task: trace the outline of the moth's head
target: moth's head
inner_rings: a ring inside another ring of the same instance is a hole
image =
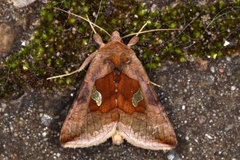
[[[120,33],[118,31],[114,31],[112,34],[110,39],[109,42],[122,42],[122,38],[120,37]],[[96,33],[93,37],[96,43],[99,44],[100,48],[104,46],[105,45],[100,35]]]
[[[114,31],[111,36],[110,41],[109,39],[110,42],[115,41],[122,42],[122,38],[120,37],[120,33],[118,31]]]
[[[119,32],[118,31],[114,31],[112,34],[110,39],[109,42],[121,42],[122,44],[122,39]],[[101,48],[105,45],[102,39],[99,34],[95,33],[93,37],[96,43],[99,44],[100,48]],[[127,45],[129,48],[137,43],[139,39],[137,36],[133,36],[135,37],[132,37]]]
[[[118,31],[114,31],[111,36],[110,42],[116,41],[121,42],[122,42],[122,39]],[[131,46],[135,45],[138,41],[140,39],[136,36],[132,37],[127,45],[130,49],[131,47]]]

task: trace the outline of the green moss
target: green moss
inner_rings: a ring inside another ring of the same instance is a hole
[[[161,31],[143,34],[139,35],[140,40],[133,48],[139,56],[146,69],[154,69],[161,65],[161,61],[168,60],[179,62],[186,62],[186,53],[198,57],[210,57],[214,59],[227,55],[231,55],[234,51],[239,49],[240,42],[234,45],[224,46],[224,39],[239,39],[240,35],[239,13],[240,0],[235,0],[231,3],[220,1],[214,4],[206,6],[197,6],[190,2],[186,4],[180,3],[172,9],[169,5],[160,10],[151,11],[145,3],[139,3],[134,0],[126,1],[115,0],[107,2],[103,0],[96,24],[102,27],[110,33],[115,30],[119,31],[121,35],[126,35],[131,33],[138,32],[142,25],[148,20],[151,22],[143,30],[161,28],[184,28],[184,30],[176,31]],[[65,88],[72,85],[76,85],[81,80],[84,73],[76,74],[71,76],[50,81],[45,80],[48,77],[67,73],[77,69],[85,58],[98,48],[91,38],[93,33],[88,23],[73,16],[55,9],[57,7],[85,17],[86,13],[92,21],[95,21],[93,14],[99,10],[99,1],[75,0],[64,0],[62,1],[51,1],[45,8],[40,11],[41,24],[33,34],[34,38],[29,45],[19,51],[10,57],[5,61],[5,67],[0,69],[0,73],[5,76],[0,82],[1,97],[6,95],[15,89],[12,85],[24,87],[28,87]],[[98,29],[96,29],[106,43],[110,38],[103,32]],[[129,38],[123,41],[128,43]]]

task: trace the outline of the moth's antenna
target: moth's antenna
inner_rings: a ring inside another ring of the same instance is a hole
[[[97,19],[99,15],[100,10],[102,5],[102,0],[101,0],[99,6],[96,16],[94,23],[96,23]]]
[[[148,20],[141,28],[136,35],[137,36],[141,33],[144,28],[149,22]]]
[[[102,4],[102,0],[100,0],[99,6],[98,9],[97,14],[93,14],[93,15],[95,18],[94,22],[96,25],[96,22],[98,18],[99,14]],[[94,30],[92,25],[90,24],[92,23],[89,23],[91,27],[92,28],[95,35],[98,33]],[[88,41],[90,42],[93,34],[91,32],[91,35]],[[89,19],[87,16],[88,20],[89,20]]]
[[[181,30],[183,29],[175,28],[173,29],[154,29],[150,30],[142,31],[138,33],[132,33],[122,37],[123,38],[125,38],[136,35],[139,34],[137,35],[141,34],[153,32],[162,31],[176,30]]]
[[[152,32],[162,31],[177,30],[183,30],[178,28],[168,29],[154,29],[150,30],[142,31],[144,28],[149,22],[148,20],[141,28],[137,33],[132,33],[122,37],[123,38],[130,37],[131,36],[135,36],[133,35],[138,36],[140,34],[142,34]]]
[[[108,32],[99,26],[92,22],[90,20],[83,17],[79,15],[77,15],[75,14],[64,10],[56,7],[53,7],[57,10],[60,10],[61,11],[69,14],[77,17],[88,22],[90,22],[88,23],[93,25],[91,26],[94,26],[98,28],[104,32],[109,36],[111,36]]]
[[[92,29],[95,34],[97,33],[92,24],[90,20],[89,19],[88,15],[86,15],[88,21],[90,26],[91,26]]]
[[[140,34],[144,28],[149,22],[150,21],[147,21],[136,34],[134,37],[132,37],[127,45],[129,48],[137,43],[139,39],[138,36],[138,34]],[[123,36],[123,38],[124,38],[124,37]]]

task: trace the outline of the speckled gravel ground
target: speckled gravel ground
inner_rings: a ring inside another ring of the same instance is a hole
[[[212,61],[205,61],[200,59],[196,59],[191,62],[179,64],[166,62],[156,71],[149,73],[149,75],[153,81],[159,84],[162,88],[155,88],[164,107],[167,112],[176,132],[178,141],[178,145],[176,149],[168,152],[158,151],[150,151],[134,147],[126,142],[122,145],[118,146],[113,146],[110,139],[105,143],[95,147],[80,149],[65,149],[60,146],[59,141],[59,134],[62,123],[74,98],[76,91],[74,89],[64,92],[53,91],[49,92],[42,90],[28,90],[20,97],[8,100],[0,99],[0,159],[5,160],[19,159],[28,160],[39,159],[50,160],[55,159],[59,160],[88,159],[123,159],[130,160],[134,159],[141,160],[167,159],[172,160],[236,160],[240,159],[240,137],[239,133],[240,129],[240,54],[236,52],[235,56],[220,59]]]

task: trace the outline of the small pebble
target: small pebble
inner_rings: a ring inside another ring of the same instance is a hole
[[[225,127],[225,131],[229,131],[229,130],[233,129],[234,125],[232,124],[230,124]]]
[[[231,86],[231,90],[233,91],[237,89],[236,88],[235,86]]]
[[[52,117],[46,114],[43,114],[42,118],[41,119],[41,123],[45,125],[45,126],[49,126],[52,120]]]
[[[182,110],[185,110],[186,106],[184,105],[182,105]]]
[[[213,137],[208,134],[205,134],[205,136],[209,139],[213,139]]]
[[[212,67],[210,67],[210,71],[213,73],[215,73],[215,69],[212,65]]]
[[[42,135],[44,138],[47,134],[47,132],[43,132]]]
[[[34,2],[35,1],[37,0],[12,0],[13,4],[16,8],[21,8],[26,6]]]
[[[1,39],[0,44],[0,54],[3,53],[9,52],[12,46],[12,44],[16,35],[16,31],[9,25],[5,23],[0,23],[0,35]]]
[[[225,40],[223,45],[226,46],[227,46],[231,43],[229,41]]]

